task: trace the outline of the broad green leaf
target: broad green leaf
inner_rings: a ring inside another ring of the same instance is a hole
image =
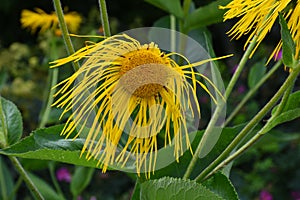
[[[45,181],[33,174],[32,173],[28,173],[30,178],[37,188],[38,190],[45,199],[50,200],[64,200],[64,198],[57,194],[57,192]]]
[[[299,117],[300,117],[300,90],[289,95],[289,97],[286,104],[281,113],[270,122],[269,123],[268,127],[265,130],[265,132],[267,132],[276,126],[285,122],[287,122],[295,119]],[[278,108],[278,106],[277,106],[273,108],[272,112],[273,116],[274,114]]]
[[[73,196],[76,197],[89,185],[92,178],[93,174],[95,170],[94,168],[89,168],[80,166],[76,166],[75,172],[72,178],[70,186],[70,189]]]
[[[84,156],[80,157],[80,152],[83,145],[83,139],[66,139],[59,135],[63,127],[60,125],[34,131],[31,135],[23,139],[19,142],[5,149],[0,150],[0,154],[15,156],[25,158],[57,161],[71,164],[95,168],[97,165],[97,160],[92,160],[87,161]],[[197,161],[194,173],[192,175],[193,178],[219,155],[232,140],[243,126],[228,128],[224,128],[216,145],[206,157],[202,158]],[[187,166],[191,159],[191,155],[190,151],[186,151],[183,156],[179,160],[179,164],[175,161],[168,166],[159,170],[154,173],[153,178],[157,178],[168,175],[178,177],[182,177],[185,171]],[[196,132],[196,138],[192,144],[193,151],[195,151],[197,145],[202,136],[203,131]],[[172,152],[165,156],[173,156]],[[160,161],[157,162],[157,166],[158,164]]]
[[[43,169],[47,170],[49,165],[49,161],[45,160],[31,159],[20,159],[21,163],[25,170],[30,171],[41,170],[45,170]]]
[[[184,17],[183,16],[183,11],[181,7],[180,0],[144,0],[147,2],[163,10],[168,12],[168,13],[172,14],[177,17],[180,18]]]
[[[208,188],[210,190],[224,199],[229,200],[237,200],[239,199],[237,194],[230,180],[223,174],[219,172],[220,173],[217,173],[210,178],[204,182],[202,184]]]
[[[250,89],[254,88],[257,83],[262,79],[266,72],[265,61],[263,60],[253,65],[250,70],[248,77],[248,85]]]
[[[293,40],[289,30],[286,22],[282,14],[279,14],[279,20],[281,28],[282,49],[283,63],[287,66],[292,67],[294,62],[295,48],[295,44]]]
[[[55,126],[34,131],[31,135],[23,139],[19,142],[5,149],[0,150],[0,154],[15,156],[25,158],[46,160],[50,160],[72,164],[90,167],[97,167],[97,161],[93,160],[87,161],[84,156],[80,157],[80,152],[83,145],[83,139],[63,139],[65,138],[59,135],[63,127],[62,125],[57,125],[59,126]]]
[[[0,157],[0,199],[5,200],[10,200],[15,199],[15,195],[13,192],[14,189],[14,185],[11,173],[1,156]]]
[[[229,0],[217,0],[205,6],[201,7],[200,7],[195,10],[189,15],[187,17],[185,21],[185,27],[189,30],[198,28],[206,26],[217,23],[222,22],[224,13],[225,13],[225,10],[220,10],[219,7],[221,5],[225,5],[231,1]]]
[[[10,145],[15,143],[21,139],[23,128],[22,117],[19,110],[17,108],[12,102],[0,97],[1,102],[4,116],[3,115],[4,119],[3,123],[1,119],[0,124],[0,142],[6,145]],[[1,124],[4,123],[4,126]],[[7,135],[4,134],[7,132]]]
[[[194,181],[175,178],[165,177],[164,178],[153,180],[147,181],[141,184],[140,195],[140,200],[182,200],[186,199],[191,200],[199,200],[197,199],[206,200],[210,200],[214,199],[215,200],[222,199],[221,197],[206,188],[200,184],[199,184]]]

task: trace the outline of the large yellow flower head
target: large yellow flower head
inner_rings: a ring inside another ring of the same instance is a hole
[[[36,12],[31,11],[26,9],[22,11],[21,16],[21,21],[20,19],[23,28],[28,28],[32,30],[32,32],[36,32],[40,27],[40,33],[44,32],[49,29],[55,30],[59,28],[58,25],[58,20],[57,15],[53,12],[50,14],[48,14],[42,10],[38,8],[35,9]],[[81,16],[76,12],[69,12],[64,15],[65,21],[69,30],[73,33],[76,33],[79,28],[80,24],[82,20]]]
[[[237,17],[241,18],[239,20],[232,28],[229,32],[230,36],[232,36],[238,40],[242,35],[250,34],[245,46],[248,45],[252,38],[256,35],[258,36],[257,40],[258,42],[255,48],[252,52],[251,57],[256,49],[262,41],[270,31],[278,17],[279,13],[283,13],[283,14],[287,21],[292,37],[296,44],[296,58],[298,58],[300,50],[300,0],[295,1],[291,0],[232,0],[228,5],[224,6],[220,6],[221,9],[230,9],[225,13],[224,20],[231,19]],[[270,57],[272,57],[277,54],[280,49],[282,45],[281,40]]]
[[[132,157],[138,174],[142,171],[150,173],[155,170],[155,164],[157,153],[159,147],[158,138],[164,141],[164,146],[173,145],[174,158],[178,160],[185,150],[190,148],[189,134],[187,118],[188,114],[195,118],[200,115],[200,108],[197,100],[196,89],[200,85],[205,91],[212,95],[204,84],[199,81],[201,77],[213,85],[206,77],[198,72],[194,71],[193,67],[200,65],[207,61],[191,64],[179,65],[170,57],[179,54],[162,52],[155,43],[142,44],[126,34],[120,34],[105,39],[98,43],[89,44],[70,56],[53,62],[53,67],[59,66],[72,61],[77,62],[81,59],[85,59],[79,70],[59,84],[60,89],[56,92],[56,96],[60,95],[54,105],[65,108],[63,114],[69,111],[73,111],[66,123],[62,133],[68,137],[77,129],[77,136],[84,137],[85,141],[82,153],[86,152],[86,159],[94,158],[98,160],[104,172],[108,166],[119,164],[122,168]]]

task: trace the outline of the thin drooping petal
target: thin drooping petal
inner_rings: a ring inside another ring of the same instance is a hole
[[[262,0],[232,0],[228,5],[224,6],[220,6],[221,9],[229,9],[224,16],[224,21],[229,19],[236,18],[236,17],[240,18],[231,29],[228,33],[234,38],[239,39],[242,35],[250,34],[245,44],[245,47],[251,42],[254,36],[257,36],[257,43],[255,47],[250,56],[251,58],[257,48],[266,36],[271,30],[275,22],[278,17],[279,13],[286,12],[285,10],[292,1],[290,0],[280,1],[282,0],[268,0],[270,1]],[[295,32],[296,29],[291,28],[291,32]],[[299,1],[296,3],[299,4]]]
[[[206,77],[194,71],[192,63],[185,66],[180,66],[168,56],[176,54],[165,54],[153,43],[142,45],[136,40],[124,34],[107,38],[98,43],[91,43],[70,56],[53,62],[53,68],[71,62],[77,62],[85,59],[80,69],[57,86],[58,92],[54,95],[58,97],[54,105],[64,108],[63,115],[72,110],[72,113],[66,122],[62,134],[69,137],[75,129],[77,133],[76,137],[83,137],[85,141],[82,151],[87,159],[97,159],[104,172],[110,166],[124,167],[128,163],[134,164],[137,173],[148,172],[147,177],[155,169],[158,147],[158,134],[164,134],[164,145],[174,145],[174,157],[177,161],[187,148],[191,150],[187,121],[189,116],[200,116],[200,107],[198,103],[196,91],[198,86],[209,92],[205,85],[196,80],[196,76],[206,78]]]

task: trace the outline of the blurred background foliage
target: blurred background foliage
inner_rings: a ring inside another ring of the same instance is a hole
[[[32,34],[29,30],[21,29],[20,14],[23,9],[29,9],[40,8],[48,13],[53,11],[52,1],[44,1],[28,0],[24,1],[14,0],[1,0],[0,11],[0,91],[2,96],[14,102],[22,112],[24,124],[24,136],[29,134],[33,130],[37,128],[44,102],[48,94],[48,77],[50,57],[49,40],[54,37],[53,33],[47,32],[43,34],[36,33]],[[268,134],[250,150],[235,162],[232,170],[231,179],[237,190],[241,199],[266,199],[271,196],[275,199],[300,199],[300,173],[299,169],[300,163],[300,131],[299,124],[299,119],[280,126]],[[141,0],[109,0],[107,4],[111,28],[113,34],[133,28],[151,26],[158,20],[169,14]],[[93,196],[97,199],[128,199],[134,186],[132,180],[126,175],[120,172],[110,172],[104,175],[99,170],[92,176],[91,184],[80,194],[85,199],[89,199]],[[238,41],[230,40],[226,33],[235,21],[230,21],[225,23],[213,24],[208,27],[211,33],[215,52],[219,56],[234,53],[234,57],[222,62],[220,71],[226,85],[233,73],[239,59],[243,53],[243,39]],[[249,81],[249,71],[257,65],[265,69],[265,60],[274,47],[275,41],[279,41],[278,26],[274,26],[264,43],[247,65],[247,69],[243,73],[228,103],[228,113],[230,113],[250,88]],[[260,107],[266,103],[271,96],[280,86],[288,73],[280,67],[262,87],[252,100],[247,103],[230,125],[234,126],[249,120],[253,117]],[[102,32],[97,2],[89,0],[85,1],[79,0],[63,0],[62,3],[66,11],[76,11],[84,18],[78,34],[101,34]],[[42,179],[47,180],[49,163],[45,161],[35,161],[22,159],[23,163],[28,170],[33,171]],[[60,111],[53,108],[48,125],[59,123],[58,119]],[[57,41],[59,58],[66,55],[62,41],[58,36]],[[60,68],[60,80],[71,74],[71,67]],[[194,0],[195,9],[212,1],[206,0]],[[68,168],[73,176],[76,170],[73,166],[55,163],[56,168],[63,166]],[[75,47],[79,49],[84,43],[84,39],[74,38]],[[61,183],[63,192],[67,193],[68,183]],[[13,179],[17,180],[16,174],[11,170],[10,174]],[[24,196],[30,196],[29,191],[21,190]],[[299,79],[295,86],[299,89]],[[203,110],[210,110],[204,106]]]

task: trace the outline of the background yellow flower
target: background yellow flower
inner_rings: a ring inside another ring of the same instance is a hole
[[[59,28],[58,25],[58,19],[55,13],[53,12],[50,14],[48,14],[42,10],[38,8],[35,9],[36,12],[31,11],[26,9],[22,11],[21,16],[21,21],[20,19],[23,28],[27,28],[31,29],[32,32],[36,32],[40,27],[40,32],[44,32],[49,29],[56,30]],[[78,31],[80,24],[82,20],[81,16],[76,12],[69,12],[64,15],[66,23],[70,32],[72,33],[76,33]]]

